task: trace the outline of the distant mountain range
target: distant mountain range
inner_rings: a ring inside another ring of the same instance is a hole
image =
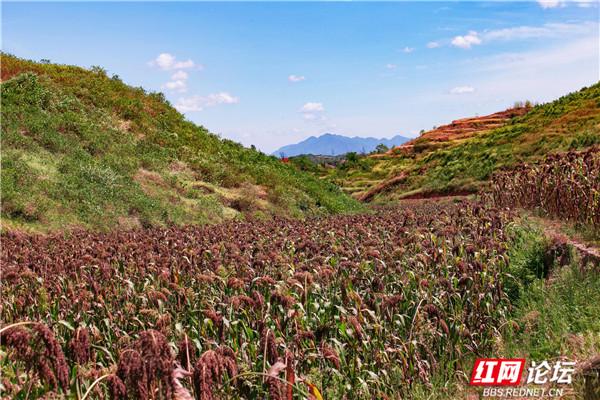
[[[312,136],[298,143],[284,146],[272,153],[277,156],[283,155],[287,157],[295,156],[303,154],[322,155],[341,155],[349,152],[368,153],[373,151],[378,144],[383,144],[389,147],[397,146],[411,140],[409,138],[398,135],[389,139],[385,138],[380,139],[372,137],[349,137],[336,134],[326,133],[318,137]]]

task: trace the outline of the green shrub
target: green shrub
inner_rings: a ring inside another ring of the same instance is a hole
[[[510,231],[511,237],[511,247],[509,253],[509,265],[503,282],[503,286],[511,302],[515,302],[525,294],[530,286],[535,280],[545,278],[548,272],[549,266],[546,258],[549,248],[548,242],[541,232],[531,227],[522,227],[517,225],[513,225]]]

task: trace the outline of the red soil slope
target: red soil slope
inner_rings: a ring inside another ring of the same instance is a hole
[[[415,144],[427,142],[444,142],[467,138],[472,136],[480,132],[500,127],[508,122],[512,118],[526,114],[532,108],[526,107],[517,107],[485,116],[465,118],[452,121],[450,124],[441,126],[429,131],[425,132],[419,137],[399,146],[393,148],[386,154],[391,155],[398,152],[411,151]]]

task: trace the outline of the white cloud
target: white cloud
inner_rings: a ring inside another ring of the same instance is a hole
[[[309,121],[320,120],[324,121],[326,118],[322,114],[325,110],[323,104],[319,102],[308,102],[303,105],[299,111],[302,115],[303,119]]]
[[[405,47],[404,47],[402,51],[405,53],[410,53],[414,51],[414,48],[412,48],[407,46]]]
[[[384,66],[388,69],[396,69],[397,67],[397,65],[395,64],[389,63]]]
[[[171,77],[171,81],[168,82],[161,86],[162,88],[170,91],[178,92],[182,93],[187,91],[187,83],[188,75],[186,71],[179,70],[174,73]]]
[[[184,71],[180,70],[178,71],[176,71],[171,77],[171,79],[175,81],[178,80],[186,80],[188,77],[188,73]]]
[[[324,110],[323,104],[318,102],[309,102],[305,104],[304,104],[300,110],[300,112],[304,113],[319,112],[323,112]]]
[[[470,31],[467,35],[461,36],[457,36],[452,39],[451,44],[456,47],[467,49],[471,48],[474,45],[478,45],[482,43],[481,39],[476,31]]]
[[[226,92],[220,92],[215,94],[211,94],[206,97],[207,101],[206,106],[213,106],[219,104],[235,104],[239,102],[239,98],[232,95]]]
[[[295,83],[300,82],[305,80],[305,76],[299,75],[293,75],[293,74],[288,76],[288,81]]]
[[[183,112],[198,111],[202,111],[205,105],[204,97],[197,96],[193,96],[185,98],[180,98],[175,105],[175,107],[178,111]]]
[[[435,41],[430,41],[432,42],[428,42],[426,46],[431,49],[440,47],[440,45],[439,43]]]
[[[480,33],[472,31],[463,36],[455,36],[451,41],[452,45],[459,48],[468,49],[475,45],[497,41],[525,40],[532,39],[557,38],[563,38],[567,36],[579,36],[593,33],[597,34],[598,28],[598,23],[589,21],[581,23],[549,23],[539,26],[521,26],[490,30],[486,30]]]
[[[579,7],[584,8],[588,8],[592,6],[593,2],[593,0],[575,0],[575,1]]]
[[[568,35],[574,35],[587,34],[593,32],[598,29],[598,24],[591,22],[579,23],[581,24],[569,23],[548,23],[541,26],[523,26],[486,31],[481,35],[484,42],[496,40],[517,40],[539,38],[559,38]]]
[[[538,0],[538,3],[543,9],[554,8],[558,7],[562,5],[562,1],[558,0]]]
[[[478,70],[487,73],[495,71],[503,71],[507,73],[524,72],[533,75],[557,70],[559,66],[571,66],[582,65],[580,73],[576,73],[577,68],[573,68],[570,73],[574,79],[576,75],[582,76],[584,72],[591,72],[597,76],[599,72],[597,61],[599,54],[597,31],[596,33],[559,47],[522,53],[505,53],[492,56],[485,59],[473,59],[469,61],[478,67]],[[594,69],[584,69],[584,65],[593,65]],[[568,77],[557,74],[556,78],[560,77],[566,81]]]
[[[565,7],[568,3],[573,4],[583,8],[587,8],[592,6],[594,2],[599,2],[596,0],[537,0],[538,4],[544,9],[549,9],[561,7]]]
[[[183,61],[178,61],[175,56],[169,53],[161,53],[154,60],[149,63],[151,66],[155,66],[163,70],[185,69],[194,68],[201,68],[201,65],[197,65],[195,62],[190,59]]]
[[[187,98],[180,98],[175,105],[175,108],[181,112],[186,112],[201,111],[205,108],[223,104],[235,104],[239,102],[239,98],[232,95],[226,92],[220,92],[218,93],[210,94],[206,96],[195,95]]]
[[[598,46],[597,32],[582,38],[550,47],[523,52],[511,52],[481,57],[476,57],[462,63],[461,67],[470,73],[472,85],[477,88],[476,93],[469,97],[478,103],[483,104],[487,102],[506,106],[512,104],[516,100],[528,99],[533,101],[542,102],[553,100],[565,94],[597,82],[600,75],[598,60],[600,50]]]
[[[327,122],[327,118],[324,114],[320,113],[303,113],[302,116],[303,119],[308,122],[312,122],[319,125],[325,123],[326,120]],[[334,125],[332,124],[328,124],[328,126]]]
[[[474,88],[470,86],[459,86],[452,88],[450,91],[451,94],[466,94],[475,92],[475,88]]]
[[[173,80],[175,81],[170,81],[161,86],[163,87],[162,88],[167,90],[179,92],[183,92],[187,91],[187,84],[185,80]]]

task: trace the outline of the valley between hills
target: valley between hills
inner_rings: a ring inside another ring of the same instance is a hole
[[[526,104],[488,116],[459,119],[385,151],[323,159],[300,156],[283,160],[220,137],[185,119],[161,94],[134,87],[100,69],[37,62],[1,54],[1,266],[0,389],[2,398],[127,399],[446,399],[479,398],[483,388],[468,384],[476,357],[522,358],[530,362],[574,362],[572,381],[567,386],[548,379],[543,388],[561,390],[563,398],[596,399],[600,396],[600,252],[600,82],[545,104]]]

